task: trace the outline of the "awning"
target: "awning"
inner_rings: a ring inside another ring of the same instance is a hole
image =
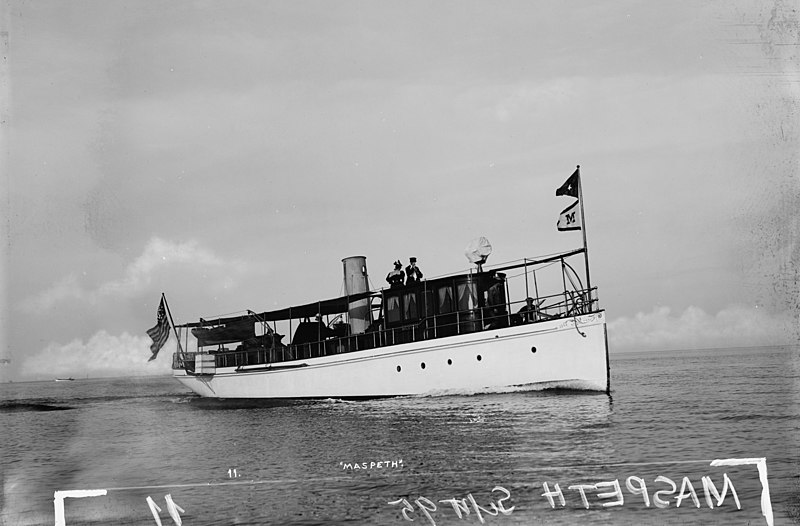
[[[252,312],[245,315],[233,317],[209,319],[178,325],[176,327],[212,327],[222,325],[227,325],[237,322],[248,320],[255,322],[276,321],[303,318],[312,318],[318,314],[325,315],[340,314],[348,311],[350,303],[362,300],[367,298],[380,296],[380,292],[365,292],[354,295],[319,301],[303,305],[290,307],[278,310],[256,313]]]

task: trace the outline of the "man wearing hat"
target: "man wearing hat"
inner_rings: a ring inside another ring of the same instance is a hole
[[[404,281],[405,275],[403,271],[401,262],[398,259],[394,264],[394,270],[387,275],[386,280],[389,283],[391,288],[395,288],[402,287]]]
[[[410,285],[414,284],[418,282],[422,279],[423,275],[421,271],[416,265],[417,258],[411,256],[410,260],[410,264],[406,268],[406,285]]]

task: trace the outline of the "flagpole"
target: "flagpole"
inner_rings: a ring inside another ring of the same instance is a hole
[[[179,352],[183,356],[183,350],[181,345],[180,338],[175,327],[173,319],[164,293],[162,291],[162,300],[164,303],[170,322],[174,335],[178,344]]]
[[[591,312],[592,308],[590,273],[589,268],[587,239],[585,223],[584,205],[582,193],[582,183],[580,175],[580,165],[577,165],[576,171],[578,172],[578,190],[581,214],[581,220],[582,224],[581,227],[583,239],[584,254],[585,258],[586,277],[588,293],[589,309]]]

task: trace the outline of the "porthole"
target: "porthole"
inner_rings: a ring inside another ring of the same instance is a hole
[[[532,345],[531,350],[532,353],[536,353],[537,351],[537,349],[534,345],[533,347]]]
[[[401,366],[398,365],[397,368],[396,367],[398,373],[401,372]]]
[[[480,361],[482,360],[482,356],[481,355],[477,355],[477,360]]]
[[[447,361],[448,365],[452,365],[452,359],[448,359]]]
[[[422,362],[421,365],[421,369],[425,369],[426,366],[424,362]]]

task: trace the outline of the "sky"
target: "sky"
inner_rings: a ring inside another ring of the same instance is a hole
[[[0,344],[3,380],[169,373],[172,344],[152,363],[145,330],[153,325],[162,291],[177,322],[251,310],[266,310],[338,296],[342,291],[342,258],[365,255],[372,285],[381,288],[394,260],[415,256],[428,277],[468,269],[463,249],[477,236],[487,236],[493,247],[492,264],[581,247],[581,233],[556,231],[557,214],[571,201],[553,194],[580,163],[592,283],[608,316],[610,352],[797,344],[800,324],[800,179],[799,162],[800,41],[796,11],[790,2],[733,2],[378,1],[26,1],[10,0],[3,8],[2,134],[3,236]]]

